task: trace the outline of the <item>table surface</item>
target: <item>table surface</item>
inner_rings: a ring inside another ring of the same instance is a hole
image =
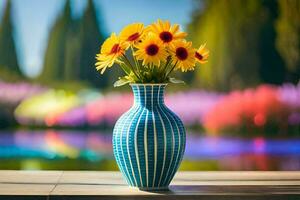
[[[234,172],[178,172],[171,184],[169,191],[150,192],[142,191],[127,186],[119,172],[79,171],[20,171],[4,170],[0,172],[0,199],[61,199],[70,199],[74,200],[79,199],[144,199],[148,198],[153,199],[205,199],[210,198],[210,200],[219,199],[225,200],[244,199],[300,199],[300,172],[293,171],[287,172],[256,172],[252,171]]]

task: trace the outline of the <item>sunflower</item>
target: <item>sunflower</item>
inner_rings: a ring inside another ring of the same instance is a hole
[[[206,44],[202,44],[204,45],[201,45],[197,51],[196,50],[195,55],[196,61],[197,61],[202,64],[206,63],[208,60],[209,55],[209,51],[206,47],[205,48]]]
[[[191,42],[187,42],[184,40],[178,40],[180,41],[176,41],[170,46],[170,50],[172,58],[172,64],[175,65],[176,63],[176,69],[181,69],[182,72],[187,72],[185,71],[193,70],[195,65],[195,59],[194,54],[195,56],[195,51],[192,47],[192,43]]]
[[[158,37],[153,34],[149,33],[146,37],[141,43],[137,44],[137,50],[134,54],[138,60],[143,60],[143,65],[152,64],[158,66],[159,66],[161,61],[164,62],[165,62],[168,55],[161,41]]]
[[[111,67],[115,62],[120,62],[119,58],[124,54],[126,48],[126,44],[123,42],[121,42],[119,37],[114,33],[112,33],[110,37],[105,40],[101,48],[101,52],[98,54],[97,54],[96,58],[98,62],[96,62],[96,69],[98,70],[102,69],[101,72],[101,74],[103,74],[107,67]]]
[[[143,36],[145,31],[144,30],[144,25],[141,23],[134,23],[125,27],[120,33],[120,39],[128,44],[128,45],[127,49],[130,45],[133,45],[140,41]]]
[[[159,19],[159,20],[148,27],[149,31],[152,32],[157,35],[164,44],[170,44],[175,41],[179,39],[183,39],[187,34],[184,32],[180,32],[179,28],[180,28],[178,24],[171,25],[169,21],[163,21]]]

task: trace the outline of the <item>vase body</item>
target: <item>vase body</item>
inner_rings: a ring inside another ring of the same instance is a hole
[[[129,185],[144,190],[153,190],[166,189],[177,171],[182,159],[185,148],[186,140],[186,133],[182,122],[177,115],[167,108],[164,102],[164,91],[167,84],[131,84],[134,95],[134,103],[131,109],[122,115],[116,123],[113,132],[113,149],[115,158],[119,168]]]

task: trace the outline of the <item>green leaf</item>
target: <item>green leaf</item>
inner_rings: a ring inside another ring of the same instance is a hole
[[[171,77],[169,78],[169,82],[177,84],[185,84],[185,82],[181,80]]]
[[[120,77],[118,81],[115,82],[113,86],[115,87],[119,87],[124,85],[130,83],[131,81],[125,77]]]

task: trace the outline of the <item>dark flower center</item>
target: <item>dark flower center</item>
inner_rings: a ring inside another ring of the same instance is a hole
[[[170,32],[166,31],[162,32],[161,32],[159,36],[162,41],[166,43],[170,42],[171,40],[172,42],[173,36]]]
[[[111,50],[110,53],[110,54],[114,54],[118,53],[121,49],[122,48],[118,45],[120,44],[114,44],[114,45]]]
[[[137,40],[140,36],[139,33],[135,33],[131,35],[130,35],[127,40],[128,41],[133,41]]]
[[[195,56],[196,58],[200,60],[204,59],[203,58],[203,56],[197,52],[196,51]]]
[[[155,44],[150,44],[150,45],[146,47],[146,53],[151,56],[153,56],[157,54],[159,50],[159,47]]]
[[[187,59],[188,55],[188,50],[187,52],[186,48],[182,47],[180,47],[176,49],[176,55],[179,60],[183,60]]]

